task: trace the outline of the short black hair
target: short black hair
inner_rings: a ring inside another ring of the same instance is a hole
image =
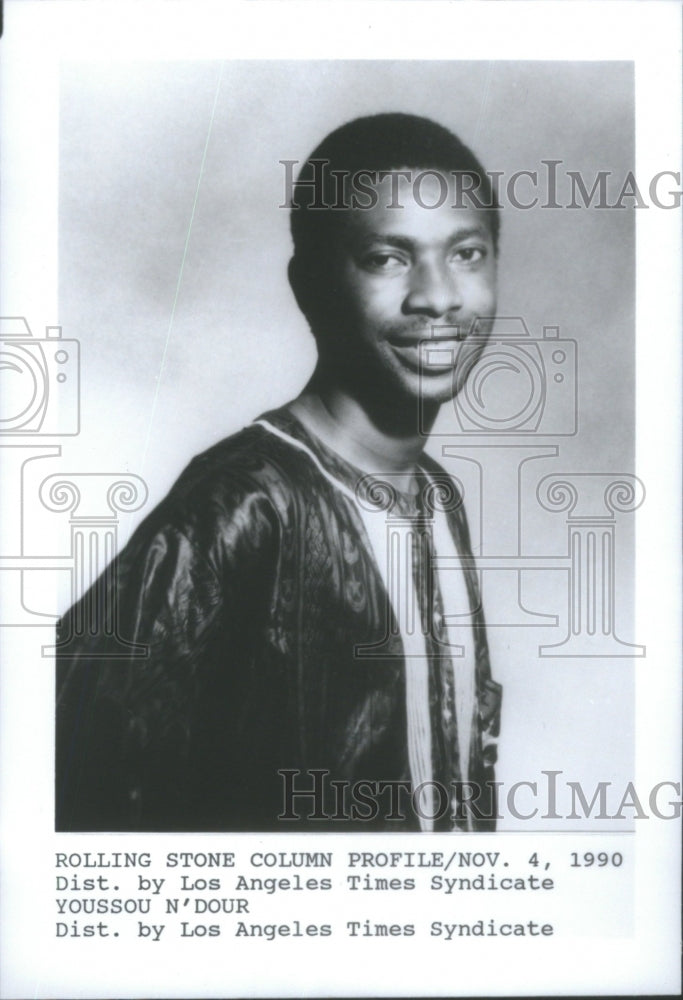
[[[487,216],[494,246],[497,251],[500,222],[499,207],[488,176],[472,151],[452,131],[427,118],[398,112],[378,114],[355,119],[341,126],[328,135],[310,155],[301,168],[292,192],[290,222],[295,257],[301,263],[319,261],[330,250],[331,230],[339,214],[332,207],[338,198],[338,175],[355,176],[360,172],[392,171],[407,168],[438,169],[449,173],[470,175],[477,179],[477,198]],[[313,188],[317,178],[318,188]]]

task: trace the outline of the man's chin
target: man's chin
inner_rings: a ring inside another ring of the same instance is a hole
[[[427,370],[423,369],[413,374],[410,380],[412,393],[425,403],[444,404],[454,399],[462,389],[474,364],[474,360],[467,365],[449,366],[437,371],[433,366]]]
[[[453,400],[459,391],[459,387],[456,383],[452,372],[448,377],[442,381],[429,379],[431,380],[422,379],[420,385],[417,395],[420,402],[426,405],[436,405],[440,406]]]

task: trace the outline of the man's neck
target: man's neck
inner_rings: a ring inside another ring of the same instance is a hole
[[[378,474],[384,473],[414,471],[427,440],[417,427],[417,402],[410,401],[404,405],[409,414],[402,413],[399,404],[392,407],[390,414],[384,413],[376,403],[368,404],[317,369],[310,381],[299,396],[289,404],[289,409],[309,431],[318,437],[330,448],[351,464],[365,471]],[[430,428],[437,412],[428,419]]]

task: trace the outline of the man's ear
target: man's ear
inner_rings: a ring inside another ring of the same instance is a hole
[[[328,267],[322,259],[310,261],[295,254],[290,261],[288,267],[289,282],[299,308],[305,317],[316,339],[319,333],[326,329],[332,316],[339,313],[334,304],[338,298],[334,284],[330,282]]]
[[[294,256],[289,260],[288,271],[288,275],[289,283],[299,308],[306,318],[310,320],[311,302],[311,282],[304,277],[300,259]]]

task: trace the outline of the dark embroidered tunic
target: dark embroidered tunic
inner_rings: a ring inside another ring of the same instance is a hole
[[[366,477],[313,438],[286,409],[265,415],[275,434],[257,422],[193,460],[163,502],[147,518],[101,580],[59,623],[56,824],[60,830],[246,830],[347,829],[356,819],[359,829],[421,829],[418,817],[407,807],[400,818],[384,807],[368,818],[368,809],[339,819],[339,798],[330,782],[411,782],[407,741],[406,666],[401,635],[354,496],[374,489]],[[492,829],[495,812],[491,789],[501,690],[491,677],[475,570],[465,567],[475,654],[475,709],[467,775],[460,774],[452,729],[439,699],[447,657],[434,630],[426,635],[436,777],[476,784],[481,818],[457,816],[457,794],[436,828]],[[312,820],[314,800],[300,800],[301,820],[283,820],[283,769],[301,771],[296,788],[313,788],[309,770],[328,771],[324,801]],[[461,556],[471,553],[463,507],[456,501],[447,511],[448,526]],[[438,464],[425,457],[422,466],[432,482],[451,482]],[[428,608],[422,599],[423,621],[440,618],[438,586]],[[130,655],[121,655],[121,639],[133,644]]]

